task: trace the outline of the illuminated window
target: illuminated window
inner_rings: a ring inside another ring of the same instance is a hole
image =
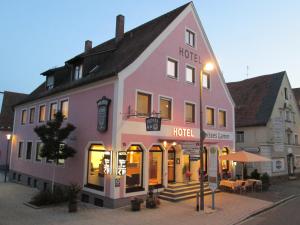
[[[142,148],[138,145],[131,145],[127,151],[126,164],[127,165],[126,172],[126,192],[128,192],[139,191],[143,189],[143,152]]]
[[[18,158],[22,158],[23,142],[19,142],[18,151]]]
[[[185,122],[190,123],[195,123],[195,105],[191,103],[185,103]]]
[[[202,79],[203,87],[209,89],[210,87],[210,75],[206,73],[203,73],[202,75]]]
[[[172,103],[171,99],[166,98],[162,97],[160,99],[160,116],[162,119],[166,119],[171,120]]]
[[[30,124],[34,123],[35,112],[35,108],[31,108],[30,110],[29,119],[29,123],[32,123]]]
[[[194,68],[190,66],[186,66],[186,81],[191,83],[195,83],[195,68]]]
[[[221,162],[221,166],[223,171],[228,171],[229,169],[229,161],[227,160],[222,160]],[[228,155],[229,153],[229,149],[225,147],[225,148],[222,149],[222,155]]]
[[[195,47],[195,33],[187,29],[185,33],[185,40],[186,44],[192,47]]]
[[[27,116],[27,110],[22,110],[21,115],[21,123],[22,125],[26,124]]]
[[[162,185],[163,179],[163,151],[161,147],[159,146],[152,146],[152,147],[149,151],[149,185],[151,186],[155,186]]]
[[[73,75],[74,80],[78,80],[82,78],[82,72],[83,68],[82,65],[77,65],[76,67],[75,65],[74,73],[74,77]]]
[[[55,115],[57,112],[57,103],[51,103],[50,106],[50,118],[48,119],[53,120],[55,119]]]
[[[62,102],[61,100],[60,107],[60,112],[61,110],[63,117],[64,115],[64,119],[67,119],[68,118],[69,106],[69,101],[67,100],[63,100]]]
[[[167,75],[173,78],[177,78],[178,76],[178,62],[175,60],[168,58],[167,63]]]
[[[206,119],[207,125],[213,126],[215,124],[214,119],[214,109],[212,108],[208,108],[210,107],[206,108]]]
[[[140,116],[147,116],[151,115],[151,94],[141,93],[143,92],[138,92],[137,95],[137,114]]]
[[[27,144],[26,155],[26,159],[29,160],[31,159],[32,153],[32,142],[28,142]]]
[[[46,118],[46,107],[47,106],[43,105],[39,107],[39,122],[45,122]]]
[[[219,113],[218,120],[219,124],[219,127],[226,127],[226,111],[220,110]]]
[[[43,146],[43,143],[42,142],[38,142],[36,146],[36,149],[35,160],[39,162],[43,159],[42,158],[40,154],[41,154],[41,150]]]
[[[111,152],[106,150],[104,146],[100,144],[92,144],[89,149],[88,152],[88,167],[87,186],[102,191],[104,190],[104,178],[105,174],[110,174],[111,166],[110,168],[111,160]]]

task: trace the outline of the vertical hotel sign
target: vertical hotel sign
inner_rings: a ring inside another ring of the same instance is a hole
[[[120,176],[126,175],[126,162],[127,152],[125,151],[120,151],[119,153],[118,151],[117,167],[117,175]]]
[[[97,124],[97,128],[99,132],[103,132],[107,131],[108,125],[108,117],[109,105],[111,101],[110,99],[106,98],[106,96],[104,96],[99,100],[97,102],[98,109],[97,120],[98,118]]]

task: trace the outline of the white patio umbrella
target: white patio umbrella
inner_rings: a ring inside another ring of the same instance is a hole
[[[223,155],[218,158],[221,160],[227,160],[232,161],[239,162],[243,163],[242,180],[244,177],[243,178],[244,171],[244,165],[245,163],[256,162],[266,162],[271,161],[270,159],[262,156],[251,153],[244,151],[238,151],[240,152],[231,153],[227,155]]]

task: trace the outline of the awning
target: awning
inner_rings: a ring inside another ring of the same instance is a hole
[[[239,151],[241,152],[231,153],[227,155],[223,155],[218,158],[221,160],[228,160],[237,162],[241,162],[245,163],[250,162],[266,162],[271,161],[271,159],[255,154],[244,151]]]

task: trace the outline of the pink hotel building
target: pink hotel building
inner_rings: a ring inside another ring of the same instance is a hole
[[[200,166],[199,155],[194,149],[199,145],[199,81],[200,70],[206,62],[212,62],[215,66],[211,73],[203,73],[203,121],[206,134],[205,147],[217,146],[220,154],[227,154],[235,148],[234,105],[215,57],[204,31],[194,6],[191,2],[131,30],[124,33],[124,16],[118,15],[116,23],[116,37],[92,48],[92,41],[86,41],[84,52],[65,62],[64,66],[43,72],[46,80],[23,101],[16,106],[10,162],[10,180],[41,188],[49,188],[54,167],[56,167],[55,183],[63,185],[68,185],[75,182],[83,186],[82,197],[83,201],[114,208],[126,204],[131,197],[145,195],[151,185],[161,191],[171,183],[184,182],[183,167],[191,171],[191,180],[197,181]],[[77,149],[76,155],[56,165],[50,161],[38,156],[41,143],[33,129],[51,119],[58,110],[62,111],[67,121],[78,127],[65,142]],[[160,131],[146,131],[145,118],[152,114],[162,118]],[[219,162],[220,173],[225,170],[231,170],[230,162]],[[208,156],[206,154],[204,168],[207,169]]]

